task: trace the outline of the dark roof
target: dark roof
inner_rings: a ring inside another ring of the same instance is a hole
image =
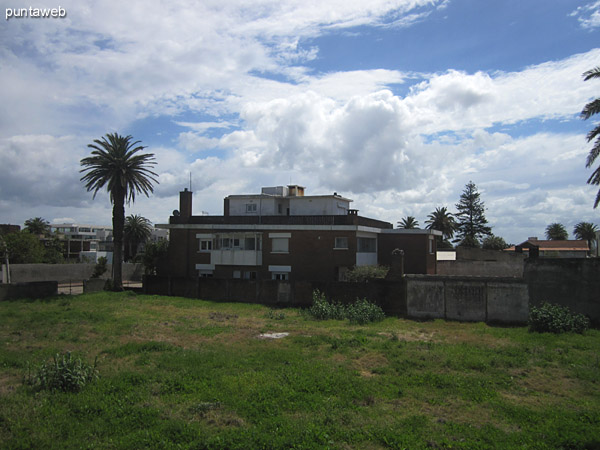
[[[539,247],[539,251],[588,251],[589,249],[587,241],[583,240],[527,240],[518,245],[524,249],[528,249],[534,246]],[[506,250],[514,251],[516,247],[512,247]]]

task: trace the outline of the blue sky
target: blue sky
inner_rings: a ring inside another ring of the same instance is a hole
[[[52,222],[111,223],[111,208],[106,194],[93,199],[79,180],[79,160],[88,154],[87,144],[108,132],[134,135],[156,155],[159,182],[151,199],[141,197],[126,210],[163,224],[178,205],[177,193],[193,179],[194,211],[221,215],[223,196],[258,192],[262,186],[296,183],[306,186],[308,195],[338,192],[352,199],[362,215],[395,222],[410,214],[422,223],[437,206],[454,207],[466,183],[472,180],[480,190],[493,231],[513,244],[543,233],[548,223],[562,222],[571,232],[574,224],[583,220],[600,224],[599,212],[591,207],[597,189],[584,183],[592,172],[584,166],[589,147],[584,137],[594,123],[578,118],[584,104],[600,94],[598,81],[582,81],[581,73],[600,64],[600,1],[517,1],[485,2],[472,0],[274,1],[99,1],[61,1],[68,17],[61,19],[10,18],[0,25],[0,174],[0,223],[21,223],[38,215]],[[2,10],[23,6],[1,0]]]

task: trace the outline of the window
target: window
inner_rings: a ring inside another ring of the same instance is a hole
[[[374,238],[360,238],[360,236],[357,240],[358,248],[357,247],[357,252],[362,253],[376,253],[376,239]]]
[[[335,243],[334,248],[337,249],[348,249],[348,238],[346,237],[336,237],[335,239]]]
[[[247,250],[256,250],[256,241],[254,237],[248,238],[247,236],[244,241],[244,249]]]
[[[230,249],[231,247],[231,239],[229,238],[222,238],[221,244],[221,248],[224,249]]]
[[[200,242],[200,251],[208,251],[212,250],[212,239],[201,239]]]
[[[208,271],[202,270],[200,271],[199,272],[199,277],[202,278],[211,278],[213,277],[213,273],[212,271]]]
[[[238,238],[234,238],[232,239],[233,241],[233,246],[234,248],[238,248],[239,250],[240,246],[240,239]]]
[[[276,272],[272,273],[272,279],[275,280],[281,281],[285,281],[289,280],[289,274],[287,273],[281,273]]]
[[[274,253],[288,253],[289,251],[289,239],[287,238],[272,238],[272,250],[270,250]]]
[[[244,279],[253,280],[257,279],[257,272],[255,271],[247,271],[245,272],[244,273]]]
[[[239,270],[234,270],[233,273],[233,278],[236,279],[241,279],[241,271]]]
[[[246,213],[256,213],[257,209],[257,204],[253,204],[253,203],[251,204],[246,204]]]
[[[434,249],[433,243],[434,245],[434,238],[433,236],[429,236],[429,243],[428,241],[429,247],[429,254],[433,254],[434,252],[433,247]]]

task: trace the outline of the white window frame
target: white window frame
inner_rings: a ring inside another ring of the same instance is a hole
[[[246,213],[256,213],[257,211],[257,204],[255,203],[248,203],[244,206],[246,206]]]

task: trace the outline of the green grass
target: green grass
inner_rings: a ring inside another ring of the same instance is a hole
[[[274,310],[258,305],[223,303],[176,298],[109,293],[100,293],[38,301],[25,300],[0,303],[0,447],[9,449],[34,448],[279,449],[479,448],[600,449],[600,331],[591,329],[583,335],[529,333],[526,328],[491,327],[481,323],[417,322],[394,318],[363,326],[341,321],[313,321],[302,310]],[[36,365],[68,350],[91,364],[97,358],[100,379],[76,393],[34,391],[22,383],[29,364]],[[259,339],[260,333],[288,332],[290,336],[277,340]]]

